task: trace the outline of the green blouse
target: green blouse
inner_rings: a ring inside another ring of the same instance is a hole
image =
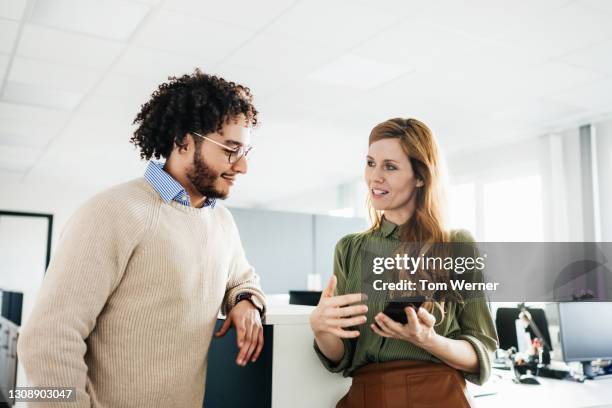
[[[387,294],[383,293],[384,299],[368,299],[367,323],[358,326],[361,335],[354,339],[343,339],[345,352],[343,358],[337,363],[331,361],[322,353],[315,342],[314,349],[325,367],[332,372],[343,372],[343,376],[352,376],[355,370],[367,364],[399,360],[423,360],[441,363],[439,359],[421,348],[407,341],[383,338],[372,331],[370,327],[375,315],[383,311]],[[476,373],[463,373],[466,380],[478,384],[484,383],[490,375],[492,354],[497,347],[497,336],[495,326],[485,297],[465,299],[464,303],[446,302],[444,318],[439,323],[440,315],[436,309],[433,313],[437,320],[435,327],[437,333],[448,338],[468,341],[474,348],[478,357],[480,370]],[[399,245],[399,226],[383,218],[380,228],[372,231],[348,235],[341,239],[336,246],[334,261],[334,274],[338,277],[337,294],[362,293],[361,275],[363,254],[369,248],[387,248]],[[463,229],[451,234],[451,242],[474,242],[471,234]]]

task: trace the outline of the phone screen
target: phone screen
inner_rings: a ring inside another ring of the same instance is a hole
[[[407,317],[405,312],[405,308],[409,306],[414,307],[415,311],[423,304],[425,300],[426,300],[424,296],[416,296],[412,297],[398,298],[388,302],[384,308],[383,313],[388,316],[392,319],[402,324],[407,324]]]

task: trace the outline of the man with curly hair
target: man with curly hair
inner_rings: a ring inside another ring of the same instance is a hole
[[[131,140],[145,160],[165,158],[165,162],[150,161],[144,176],[102,192],[83,205],[69,221],[48,270],[31,316],[18,341],[18,353],[31,386],[74,387],[77,403],[65,403],[71,407],[202,407],[208,352],[219,310],[226,315],[225,323],[215,335],[222,336],[235,325],[239,351],[235,362],[242,366],[257,359],[263,347],[262,317],[265,310],[265,297],[259,285],[259,278],[247,261],[231,213],[216,200],[226,198],[238,175],[246,173],[251,129],[257,125],[257,114],[249,88],[197,70],[193,74],[175,78],[159,86],[147,103],[143,105],[134,122],[138,126]]]

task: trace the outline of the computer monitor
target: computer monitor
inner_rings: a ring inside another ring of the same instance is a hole
[[[598,359],[612,359],[612,326],[609,321],[609,316],[612,316],[612,302],[565,302],[559,304],[559,316],[560,334],[563,357],[566,362],[576,361],[587,362]]]
[[[499,347],[504,350],[514,347],[518,350],[518,341],[515,321],[518,319],[521,309],[517,308],[498,308],[496,314],[496,328],[498,333],[499,343]],[[540,331],[546,343],[552,351],[552,346],[546,314],[543,309],[527,307],[527,309],[531,315],[533,321]],[[530,332],[532,338],[537,337],[531,328],[527,328],[527,331]]]
[[[19,292],[8,291],[4,291],[0,289],[0,316],[1,316],[11,321],[15,324],[21,326],[23,297],[23,293]]]
[[[299,305],[316,306],[320,299],[322,291],[308,291],[294,290],[290,290],[289,293],[290,298],[289,299],[289,304]]]

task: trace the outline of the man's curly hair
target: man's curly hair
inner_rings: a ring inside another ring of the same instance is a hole
[[[155,156],[157,160],[161,157],[168,158],[175,144],[182,145],[186,134],[192,131],[203,135],[221,131],[224,124],[242,114],[250,126],[256,126],[258,113],[253,104],[250,89],[216,76],[203,73],[197,68],[193,74],[179,77],[169,77],[169,81],[160,85],[152,95],[150,100],[142,106],[133,123],[139,125],[130,141],[139,148],[141,158],[148,160]],[[197,146],[201,141],[197,137]]]

